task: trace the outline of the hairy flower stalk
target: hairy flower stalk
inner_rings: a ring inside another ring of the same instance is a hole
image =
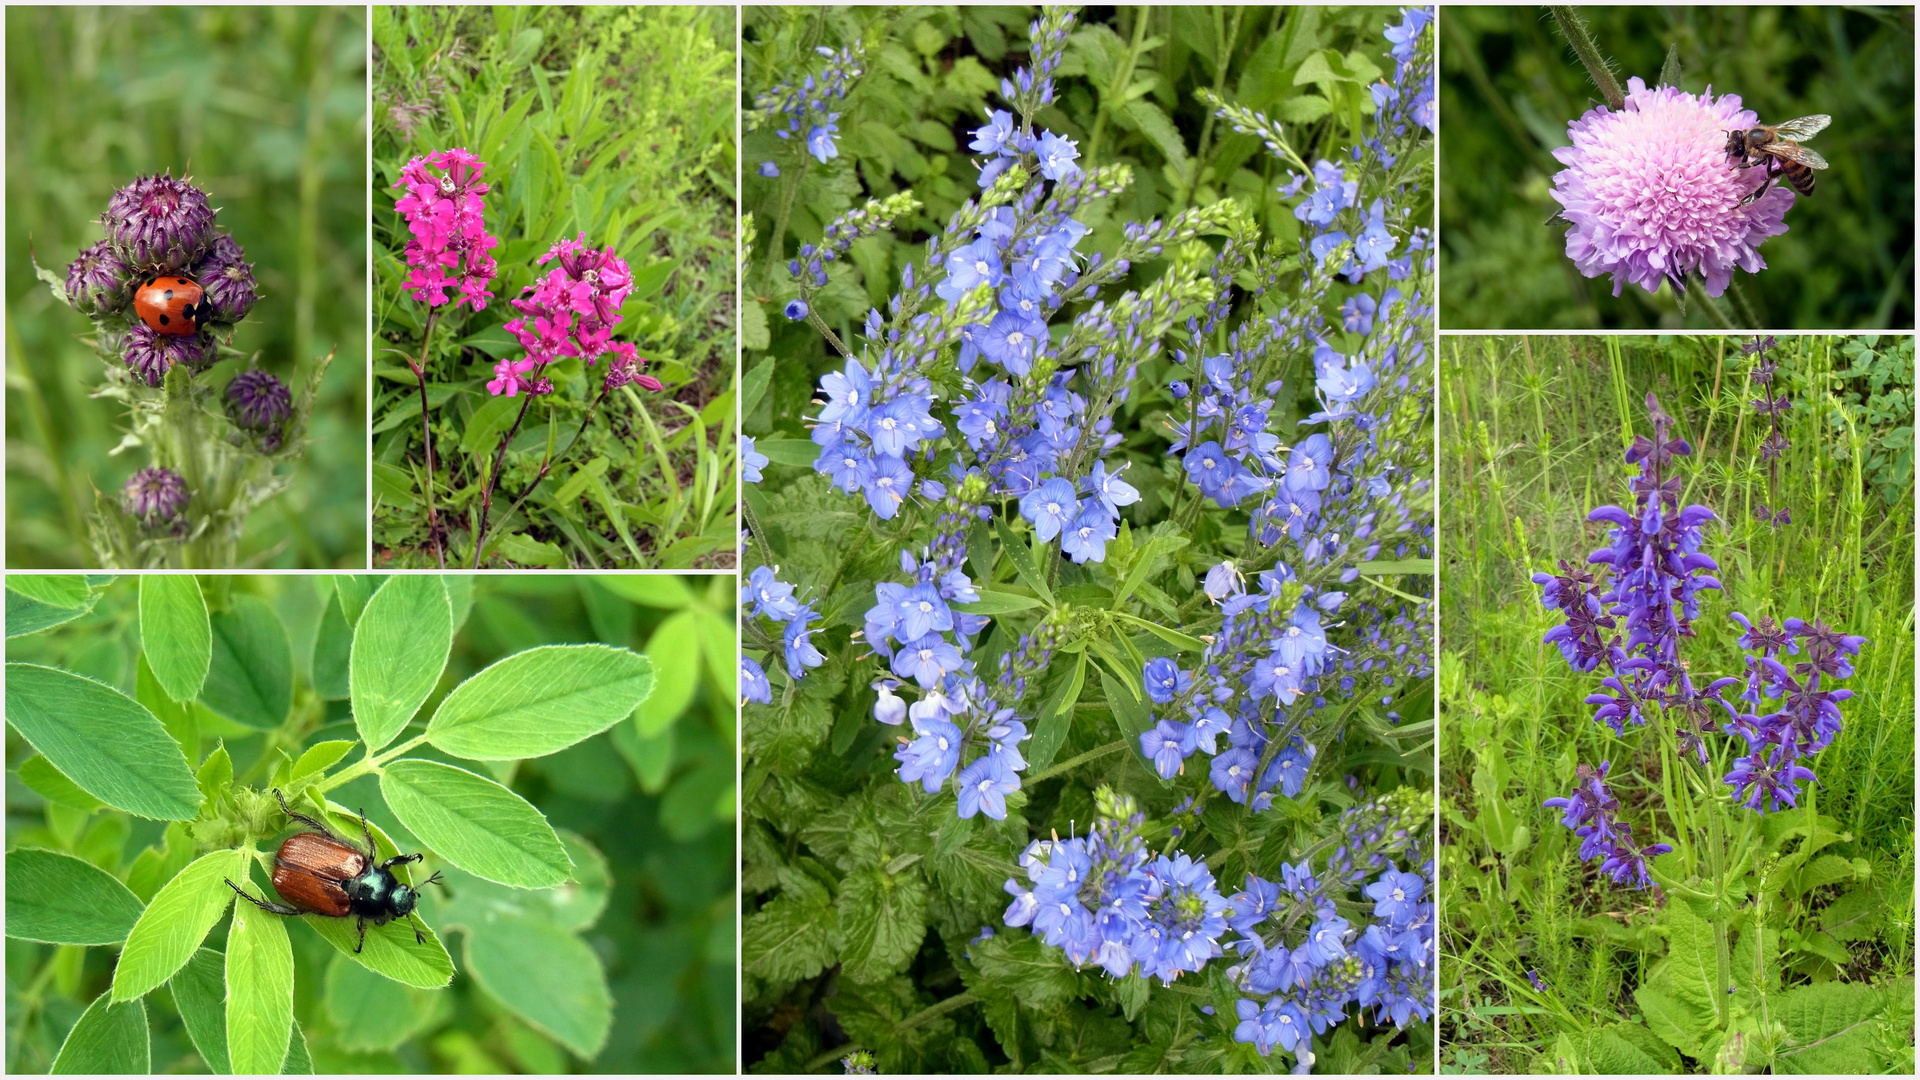
[[[191,178],[173,178],[169,172],[138,178],[112,195],[101,218],[105,237],[80,251],[62,276],[35,266],[56,297],[94,322],[93,346],[105,365],[105,384],[95,395],[119,401],[127,407],[127,432],[114,452],[143,451],[152,464],[136,470],[117,498],[99,494],[90,525],[91,543],[101,564],[110,568],[221,568],[235,566],[248,515],[287,486],[330,355],[311,365],[299,395],[230,344],[237,324],[250,315],[261,297],[242,245],[218,228],[217,210]]]

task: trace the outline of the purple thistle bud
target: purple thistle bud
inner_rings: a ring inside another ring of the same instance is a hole
[[[172,470],[162,467],[149,467],[138,471],[131,476],[123,487],[123,505],[127,512],[149,526],[165,525],[174,522],[184,513],[190,497],[183,478]]]
[[[279,430],[291,413],[291,396],[285,384],[271,373],[259,369],[240,372],[228,385],[225,394],[230,414],[238,425],[247,429],[269,435],[273,444],[278,446]]]
[[[90,316],[114,312],[124,307],[130,298],[130,273],[109,242],[104,239],[80,251],[68,268],[66,286],[67,301],[81,313]]]
[[[204,290],[204,303],[210,305],[213,320],[232,324],[244,318],[258,299],[257,289],[251,265],[245,262],[242,247],[229,236],[222,234],[216,236],[206,254],[193,268],[193,274]]]
[[[122,355],[126,365],[150,387],[160,386],[168,370],[176,364],[184,364],[191,370],[198,370],[212,360],[214,353],[210,336],[204,332],[188,335],[162,335],[143,324],[135,324],[124,339]]]
[[[178,271],[193,264],[203,256],[215,237],[214,209],[209,205],[206,193],[185,178],[174,180],[168,173],[140,178],[113,194],[101,222],[107,226],[107,237],[125,263],[136,270]]]

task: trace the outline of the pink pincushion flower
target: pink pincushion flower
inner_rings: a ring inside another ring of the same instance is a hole
[[[1612,272],[1616,297],[1629,282],[1656,293],[1662,280],[1679,280],[1698,272],[1710,296],[1721,296],[1737,267],[1754,273],[1767,266],[1757,249],[1766,238],[1788,231],[1782,217],[1795,198],[1788,186],[1779,183],[1751,205],[1739,204],[1762,183],[1761,169],[1737,169],[1727,150],[1727,132],[1757,123],[1756,113],[1742,108],[1738,95],[1692,95],[1667,85],[1649,89],[1640,78],[1632,78],[1623,111],[1595,108],[1568,126],[1573,146],[1553,151],[1565,169],[1555,175],[1553,195],[1564,207],[1563,215],[1572,225],[1566,236],[1566,252],[1586,278]]]
[[[414,239],[406,247],[406,261],[411,270],[404,284],[416,300],[435,307],[446,303],[449,286],[458,291],[453,303],[466,303],[477,313],[495,295],[486,289],[496,270],[495,260],[486,252],[500,243],[485,230],[483,198],[490,186],[479,179],[485,164],[464,149],[454,148],[411,159],[402,171],[402,181],[395,186],[406,190],[396,201],[396,210],[405,216]]]

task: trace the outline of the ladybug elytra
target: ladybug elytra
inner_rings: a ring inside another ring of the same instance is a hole
[[[204,302],[204,291],[198,283],[180,273],[147,276],[135,292],[134,303],[135,313],[151,329],[157,333],[171,335],[194,335],[211,316],[210,306]]]

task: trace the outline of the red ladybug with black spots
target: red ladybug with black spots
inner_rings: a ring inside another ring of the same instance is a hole
[[[206,303],[202,287],[188,276],[177,272],[147,276],[139,286],[134,297],[135,313],[148,327],[157,333],[169,335],[189,335],[197,333],[212,316],[211,305]]]

